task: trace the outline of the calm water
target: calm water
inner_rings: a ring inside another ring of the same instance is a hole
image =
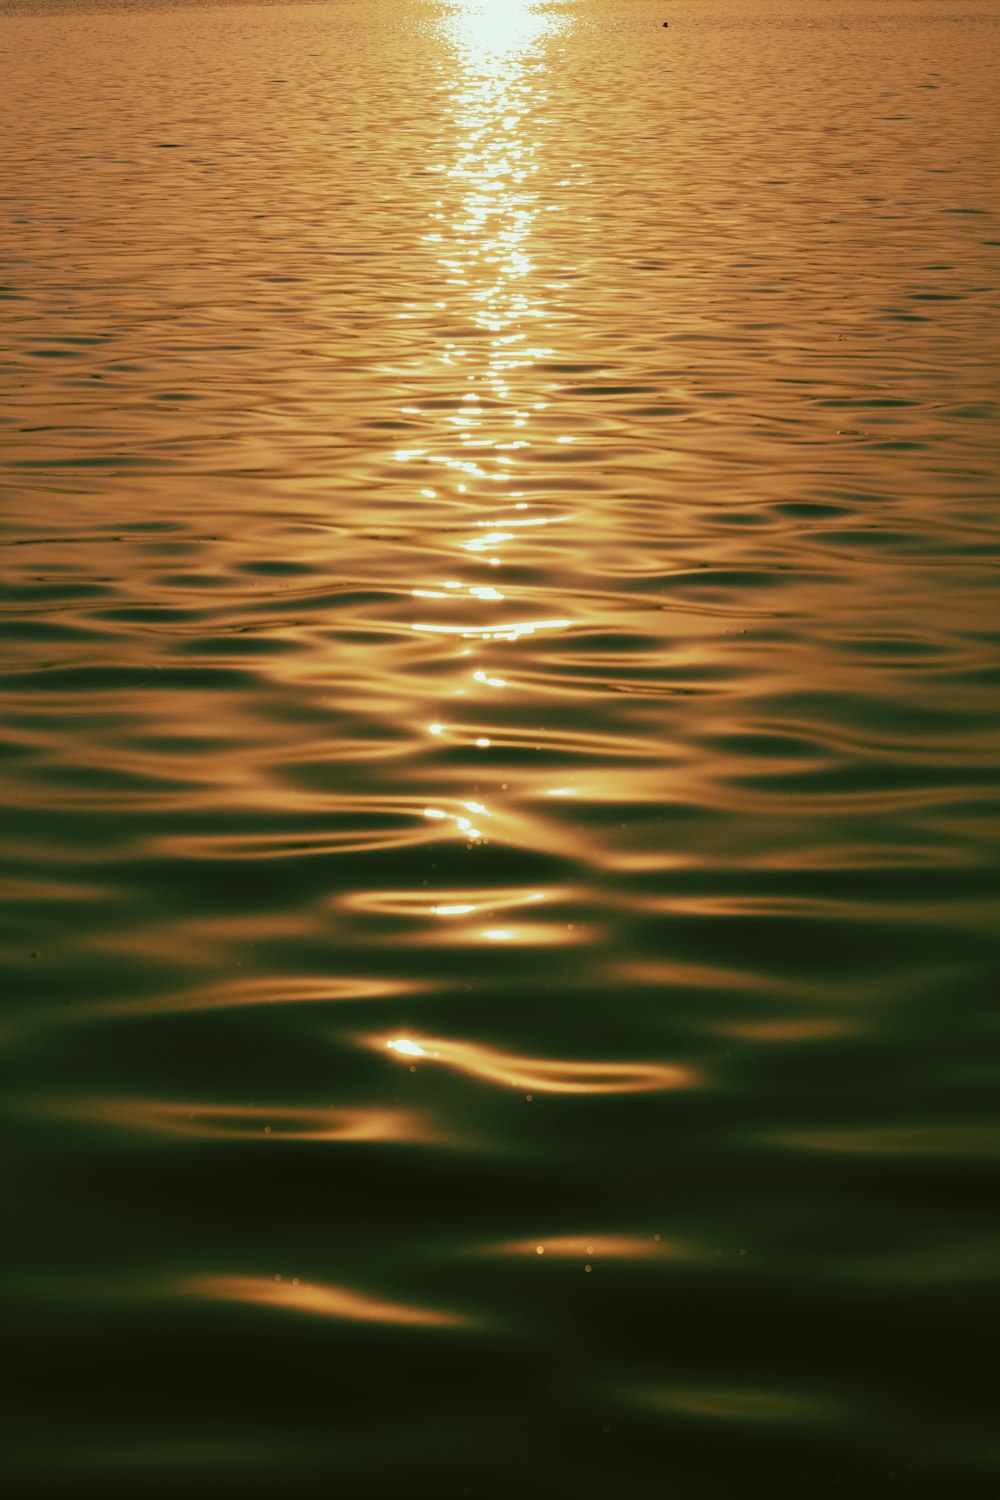
[[[680,1497],[995,1496],[998,1481],[987,1306],[1000,1258],[996,1037],[1000,713],[996,381],[998,9],[982,0],[608,0],[121,6],[5,0],[0,27],[3,66],[2,753],[7,1202],[3,1240],[10,1493]]]

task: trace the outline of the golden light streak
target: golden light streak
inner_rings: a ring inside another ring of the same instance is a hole
[[[627,1260],[664,1258],[669,1259],[697,1258],[700,1253],[695,1247],[678,1241],[665,1241],[659,1234],[633,1235],[572,1235],[544,1236],[528,1239],[507,1241],[485,1247],[482,1253],[514,1257],[544,1254],[559,1259],[584,1260],[606,1259]]]
[[[197,1139],[222,1138],[233,1140],[375,1142],[443,1142],[445,1136],[416,1112],[380,1108],[332,1108],[273,1105],[233,1105],[190,1102],[99,1098],[73,1100],[29,1101],[24,1112],[71,1119],[162,1135]]]
[[[275,1307],[316,1316],[354,1321],[429,1327],[468,1326],[471,1319],[453,1312],[401,1304],[375,1298],[357,1290],[343,1287],[303,1283],[296,1278],[231,1275],[207,1275],[182,1281],[176,1289],[190,1296]]]
[[[387,1039],[375,1037],[367,1039],[368,1044],[428,1062],[439,1062],[487,1082],[537,1093],[602,1094],[664,1091],[696,1086],[701,1080],[693,1070],[676,1064],[587,1062],[572,1060],[543,1059],[505,1054],[475,1043],[450,1040],[418,1041],[412,1037]]]

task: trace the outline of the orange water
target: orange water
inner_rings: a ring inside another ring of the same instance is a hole
[[[567,0],[563,3],[78,4],[0,4],[5,165],[0,486],[5,1109],[13,1166],[1,1287],[17,1375],[8,1453],[17,1493],[83,1484],[143,1497],[204,1484],[210,1493],[648,1496],[994,1495],[996,1486],[982,1308],[997,1263],[995,1014],[1000,693],[996,486],[997,11],[960,0]]]

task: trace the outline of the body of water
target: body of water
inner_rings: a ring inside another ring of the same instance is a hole
[[[998,1266],[996,1005],[1000,799],[1000,524],[996,510],[997,9],[978,0],[566,0],[562,3],[54,4],[9,0],[0,9],[3,150],[0,666],[6,1191],[3,1270],[10,1493],[536,1497],[812,1500],[819,1496],[993,1497],[998,1483],[989,1301]]]

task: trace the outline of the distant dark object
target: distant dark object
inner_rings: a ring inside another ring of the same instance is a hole
[[[666,20],[663,24],[663,28],[664,26],[665,28],[669,26],[669,24]]]

